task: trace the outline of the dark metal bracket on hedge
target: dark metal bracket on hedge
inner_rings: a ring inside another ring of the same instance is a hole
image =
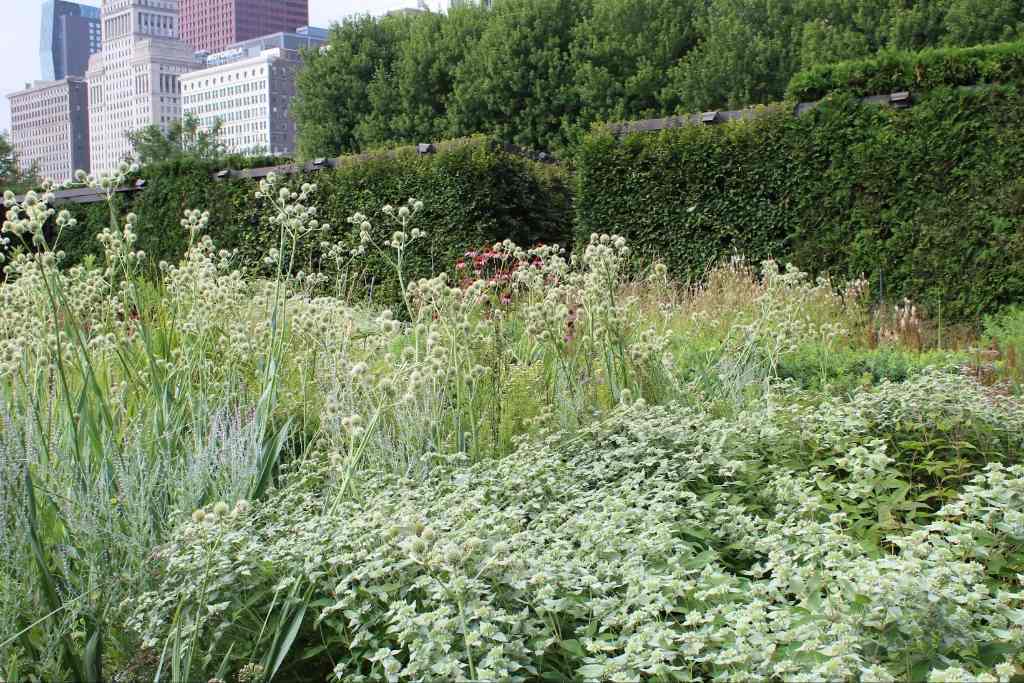
[[[239,170],[225,169],[212,173],[212,177],[216,182],[238,178],[259,180],[273,173],[277,175],[292,175],[306,172],[310,173],[364,162],[374,159],[395,158],[409,147],[335,158],[318,158],[307,162]],[[503,151],[508,154],[547,164],[554,164],[558,161],[547,152],[534,152],[513,144],[491,140],[487,143],[491,149]],[[86,204],[106,201],[96,190],[83,187],[54,192],[55,203],[65,203]],[[431,155],[468,144],[465,139],[434,143],[421,143],[412,147],[418,155]],[[118,188],[115,193],[133,193],[143,189],[146,185],[146,180],[140,179],[133,184]],[[19,196],[19,202],[24,198]]]
[[[732,111],[712,111],[693,114],[612,124],[608,125],[608,130],[619,137],[635,133],[655,132],[680,128],[688,126],[714,125],[731,121],[756,119],[771,113],[781,112],[785,109],[778,105],[765,105],[763,106]],[[902,91],[889,94],[859,98],[862,103],[903,108],[911,107],[915,101],[910,91]],[[818,107],[822,101],[798,103],[792,110],[793,115],[800,116]]]

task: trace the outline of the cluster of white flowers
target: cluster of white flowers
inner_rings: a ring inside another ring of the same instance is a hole
[[[743,260],[737,258],[728,266],[713,274],[726,281],[727,290],[749,292],[750,300],[734,309],[743,313],[731,322],[723,356],[717,368],[719,379],[726,392],[735,400],[742,394],[743,387],[757,383],[768,384],[776,378],[783,358],[809,345],[828,350],[850,334],[844,321],[857,319],[864,309],[865,286],[857,282],[841,291],[825,276],[812,281],[808,274],[789,264],[783,270],[777,262],[769,260],[762,263],[759,277],[755,279]],[[705,311],[696,311],[695,322],[714,325],[717,321]],[[737,282],[748,283],[747,287],[736,287]]]
[[[41,193],[28,192],[19,203],[12,193],[5,193],[6,218],[2,229],[3,247],[8,247],[16,240],[24,249],[14,252],[4,265],[5,283],[0,288],[0,376],[10,375],[20,368],[53,367],[61,360],[67,360],[75,353],[68,331],[73,326],[84,343],[93,348],[109,348],[125,322],[123,301],[112,294],[115,285],[110,270],[90,270],[80,266],[61,268],[65,253],[56,249],[63,232],[75,229],[78,223],[67,210],[58,211],[50,206],[54,198],[52,183],[45,182]],[[109,256],[116,252],[116,258],[137,263],[144,255],[126,248],[134,241],[133,216],[122,232],[115,234],[108,229],[101,236]],[[64,311],[58,316],[53,315],[55,304]],[[57,230],[48,233],[51,219]]]
[[[290,275],[294,264],[295,251],[301,241],[317,233],[331,231],[331,225],[318,220],[319,209],[311,201],[318,191],[317,184],[303,183],[297,190],[283,184],[283,179],[273,172],[260,181],[256,197],[264,200],[271,206],[270,224],[280,230],[281,237],[280,246],[270,258],[270,262],[282,269],[281,272]],[[281,249],[286,249],[288,253],[287,268],[284,261],[285,255],[281,253]]]
[[[116,170],[112,172],[106,172],[95,175],[89,174],[82,170],[75,171],[75,181],[102,194],[109,201],[119,189],[123,187],[129,176],[140,171],[140,165],[133,163],[121,162]]]
[[[334,658],[337,680],[528,680],[556,676],[593,680],[638,680],[646,677],[813,680],[896,680],[931,676],[933,680],[1011,680],[1024,660],[1024,578],[999,569],[1020,560],[1024,542],[1024,466],[992,463],[930,520],[888,531],[876,549],[854,534],[854,522],[793,463],[815,455],[817,441],[836,437],[830,424],[817,422],[813,405],[797,410],[808,442],[792,441],[793,412],[766,407],[727,420],[685,406],[654,408],[633,404],[575,435],[530,442],[508,459],[436,470],[430,480],[413,485],[401,475],[375,478],[365,497],[325,509],[321,499],[330,497],[330,468],[311,462],[302,466],[278,497],[229,530],[217,545],[202,542],[187,528],[166,561],[164,587],[139,601],[135,622],[157,646],[167,636],[167,619],[180,600],[232,604],[225,614],[209,617],[203,631],[235,629],[236,610],[250,610],[252,596],[263,595],[263,610],[271,610],[279,577],[290,576],[307,586],[318,609],[311,645],[349,654]],[[206,595],[193,577],[210,562],[219,568],[224,587]],[[947,378],[924,376],[909,392],[936,390]],[[849,460],[872,461],[854,437]],[[990,418],[1009,430],[1015,417],[1005,414]],[[1005,445],[1000,456],[1013,460],[1018,447]],[[224,657],[224,647],[206,653],[211,662]],[[896,385],[878,390],[884,397],[900,393]],[[888,468],[889,457],[879,457],[876,467]]]

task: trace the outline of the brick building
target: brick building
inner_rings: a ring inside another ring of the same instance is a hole
[[[181,26],[181,38],[199,51],[218,52],[232,44],[280,32],[291,32],[309,24],[309,0],[180,0]]]

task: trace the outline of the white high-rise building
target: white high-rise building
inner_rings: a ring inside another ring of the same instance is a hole
[[[8,95],[12,114],[11,143],[23,170],[35,169],[41,178],[62,182],[71,180],[76,170],[89,168],[89,141],[86,85],[83,78],[72,76],[59,81],[38,81],[27,85],[24,90]]]
[[[201,66],[192,48],[179,39],[178,0],[102,0],[102,51],[91,57],[86,77],[89,89],[90,129],[90,152],[92,171],[96,173],[114,170],[121,162],[132,157],[133,151],[127,134],[155,124],[165,131],[169,125],[181,117],[181,93],[179,77]]]
[[[219,139],[229,153],[253,155],[266,154],[289,156],[295,152],[296,126],[289,113],[291,103],[296,93],[296,75],[301,65],[301,57],[297,51],[277,47],[261,50],[258,44],[210,56],[213,66],[182,76],[183,114],[196,117],[201,130],[212,131],[220,124]]]

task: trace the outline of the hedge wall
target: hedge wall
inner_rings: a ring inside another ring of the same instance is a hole
[[[920,52],[883,52],[872,58],[818,66],[798,73],[791,79],[787,93],[788,99],[799,101],[816,101],[833,92],[846,92],[859,96],[881,95],[904,90],[931,90],[945,86],[968,86],[982,84],[1004,84],[1017,83],[1024,79],[1024,41],[966,48],[933,49]]]
[[[458,256],[469,249],[509,237],[521,244],[569,242],[571,238],[572,207],[569,184],[563,171],[509,154],[482,139],[445,144],[436,155],[418,155],[414,149],[404,149],[374,157],[345,159],[337,168],[287,177],[288,184],[317,183],[321,222],[331,224],[331,232],[310,237],[300,247],[297,262],[303,267],[316,267],[320,259],[320,241],[357,242],[358,236],[346,219],[356,211],[370,216],[380,244],[396,229],[379,211],[385,204],[400,204],[412,196],[425,202],[416,226],[429,231],[429,239],[410,249],[409,270],[413,277],[425,277],[450,268]],[[186,209],[203,209],[211,212],[210,234],[218,247],[239,250],[241,263],[256,268],[269,249],[278,245],[278,233],[268,225],[266,207],[254,197],[258,182],[245,179],[211,180],[212,167],[204,163],[180,162],[142,169],[145,189],[126,200],[124,208],[139,215],[139,248],[147,252],[150,263],[178,261],[187,246],[187,237],[178,223]],[[71,264],[100,251],[94,236],[109,219],[105,203],[74,207],[83,229],[65,237],[62,245]],[[375,297],[393,300],[397,295],[397,285],[382,260],[371,251],[359,263],[366,286],[373,287]]]
[[[699,277],[708,265],[736,251],[758,260],[772,255],[814,272],[828,272],[844,278],[868,274],[875,294],[893,300],[907,296],[949,318],[968,320],[1008,303],[1024,301],[1024,96],[1013,87],[989,87],[971,91],[940,89],[920,98],[914,107],[902,110],[858,103],[851,95],[837,95],[802,117],[775,114],[756,120],[709,127],[688,127],[656,134],[636,134],[619,141],[604,133],[593,133],[578,152],[577,241],[596,231],[616,231],[630,238],[642,259],[661,259],[682,277]]]

